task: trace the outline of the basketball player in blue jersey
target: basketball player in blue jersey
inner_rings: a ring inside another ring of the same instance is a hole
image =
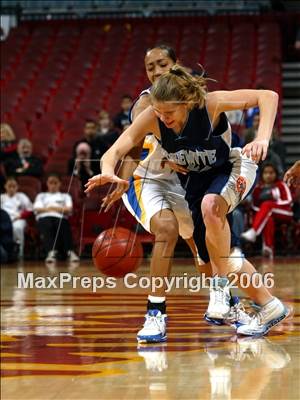
[[[198,216],[202,216],[206,233],[206,242],[214,275],[207,315],[213,318],[226,318],[230,311],[229,276],[233,271],[238,278],[243,274],[249,275],[249,285],[243,289],[254,302],[261,306],[261,310],[245,324],[237,327],[237,333],[245,335],[264,335],[274,326],[287,317],[288,311],[279,299],[270,294],[252,265],[245,258],[239,266],[232,262],[229,256],[230,248],[230,230],[226,217],[251,190],[255,182],[257,165],[260,159],[265,159],[278,105],[278,95],[274,92],[266,90],[246,90],[206,92],[206,83],[204,78],[191,76],[184,68],[176,65],[155,81],[151,90],[152,105],[140,114],[133,123],[120,137],[102,158],[102,174],[91,178],[87,184],[87,191],[109,182],[117,183],[121,181],[114,173],[117,162],[142,140],[150,131],[159,140],[168,157],[171,161],[183,166],[189,171],[186,187],[186,197],[193,212],[194,223],[197,225]],[[231,148],[230,140],[231,136],[230,127],[224,113],[229,110],[244,109],[259,106],[261,117],[257,137],[243,148]]]
[[[121,182],[114,191],[104,199],[104,204],[108,209],[113,202],[120,198],[123,192],[123,202],[128,210],[147,231],[155,235],[155,240],[150,267],[151,276],[168,277],[170,272],[170,260],[172,260],[175,245],[179,234],[188,244],[195,258],[200,265],[199,272],[205,272],[207,276],[211,276],[211,268],[208,254],[205,244],[205,236],[198,240],[199,258],[193,238],[194,228],[190,210],[185,199],[185,191],[180,184],[177,174],[168,166],[169,162],[162,162],[167,155],[154,135],[148,134],[142,145],[136,147],[124,158],[122,167],[117,176],[125,180],[130,178],[129,185]],[[165,294],[165,287],[150,293],[148,300],[145,328],[138,332],[138,341],[161,341],[165,335],[165,329],[162,335],[158,328],[157,321],[163,320],[166,313]],[[145,58],[145,68],[150,82],[154,83],[163,73],[167,72],[176,62],[176,56],[173,49],[165,45],[161,45],[147,50]],[[132,120],[151,104],[150,89],[143,90],[136,101],[130,114]],[[237,296],[231,300],[231,313],[233,320],[229,318],[231,323],[237,320],[241,323],[248,317],[243,311],[242,305],[237,302]],[[233,247],[230,254],[233,262],[241,262],[242,256],[238,248]],[[170,162],[173,168],[178,172],[187,173],[186,168]],[[219,325],[223,323],[220,319],[216,320],[206,317],[210,322]],[[140,163],[135,161],[141,159]]]

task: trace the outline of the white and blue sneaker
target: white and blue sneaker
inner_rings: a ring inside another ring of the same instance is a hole
[[[223,325],[225,320],[229,314],[231,306],[230,305],[230,298],[231,300],[229,285],[229,279],[222,277],[217,277],[217,276],[213,278],[212,283],[210,289],[210,299],[209,303],[208,308],[204,316],[205,320],[210,323],[217,325]]]
[[[143,343],[148,343],[163,342],[167,340],[166,329],[167,315],[161,313],[161,311],[156,309],[152,310],[149,310],[145,316],[145,322],[143,327],[137,334],[137,338],[138,342]]]
[[[242,325],[237,328],[237,334],[249,336],[262,336],[268,333],[271,328],[278,324],[282,321],[289,315],[289,311],[284,305],[278,298],[274,297],[271,301],[261,308],[259,312],[252,317],[249,323]]]
[[[233,306],[231,306],[229,314],[224,321],[227,324],[235,328],[237,328],[240,326],[245,325],[250,323],[252,318],[246,311],[243,304],[239,299],[239,298],[235,296],[231,298],[235,302]]]

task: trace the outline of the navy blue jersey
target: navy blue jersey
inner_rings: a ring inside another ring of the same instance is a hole
[[[218,125],[213,130],[206,107],[192,109],[189,113],[187,121],[182,131],[179,135],[175,134],[173,130],[167,127],[158,119],[160,130],[162,147],[167,151],[169,160],[185,167],[190,171],[197,172],[202,172],[207,171],[213,168],[220,167],[228,162],[231,145],[231,129],[226,117],[225,113],[221,113]]]

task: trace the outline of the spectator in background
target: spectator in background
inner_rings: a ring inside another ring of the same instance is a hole
[[[236,125],[238,126],[243,125],[244,121],[243,112],[242,110],[230,110],[232,111],[228,111],[225,113],[230,124],[232,125]]]
[[[127,95],[123,95],[121,102],[121,110],[114,118],[114,125],[121,133],[125,124],[128,124],[129,120],[129,113],[131,108],[133,104],[133,100],[131,96],[126,94]]]
[[[281,139],[279,133],[279,131],[275,128],[274,127],[271,141],[270,139],[269,149],[278,155],[281,161],[281,164],[284,171],[286,168],[286,148],[284,143]]]
[[[15,250],[15,243],[13,239],[13,229],[11,220],[7,212],[1,208],[0,211],[0,256],[1,256],[0,260],[1,264],[16,261],[17,257]]]
[[[93,120],[86,120],[84,127],[84,137],[76,142],[73,148],[73,153],[72,158],[76,160],[76,149],[79,143],[88,143],[91,148],[91,166],[94,174],[98,174],[100,171],[100,159],[105,152],[106,152],[108,148],[106,144],[97,136],[97,123]]]
[[[107,111],[102,110],[99,114],[98,127],[97,138],[102,140],[108,148],[118,139],[119,135],[117,131],[113,129],[113,124]]]
[[[95,173],[92,168],[92,148],[88,143],[84,142],[79,142],[75,149],[75,158],[70,159],[68,163],[68,174],[77,176],[80,180],[82,184],[83,190],[86,182],[87,184],[88,179],[94,175]]]
[[[61,181],[59,175],[54,173],[48,174],[47,183],[48,191],[38,194],[34,202],[33,208],[36,215],[37,223],[38,227],[44,247],[47,253],[46,263],[52,263],[56,261],[58,251],[61,250],[63,256],[67,255],[68,259],[72,262],[78,262],[79,258],[73,249],[73,243],[70,225],[67,217],[72,213],[73,205],[71,196],[67,193],[61,193],[60,191]]]
[[[33,155],[32,154],[32,143],[27,139],[20,139],[18,143],[16,156],[8,159],[4,164],[7,177],[8,176],[23,176],[21,175],[33,176],[39,178],[43,175],[43,164],[41,159]]]
[[[262,170],[260,183],[256,186],[252,194],[253,198],[252,208],[256,213],[253,220],[252,227],[241,235],[242,238],[251,242],[255,242],[257,237],[262,233],[263,239],[263,255],[273,258],[274,246],[275,222],[291,222],[293,214],[291,206],[292,206],[292,198],[291,193],[288,187],[283,181],[279,179],[279,174],[276,166],[270,163],[265,163]]]
[[[293,210],[294,218],[296,221],[300,221],[300,160],[298,160],[286,171],[283,179],[291,189],[292,191],[294,203],[293,206]]]
[[[284,171],[283,163],[279,154],[277,154],[276,149],[278,150],[285,161],[285,148],[283,143],[279,140],[277,135],[277,131],[273,130],[273,136],[269,146],[268,152],[265,161],[262,166],[266,163],[271,163],[275,165],[281,177]],[[256,136],[257,136],[257,132],[260,120],[260,115],[256,114],[253,119],[253,126],[245,130],[243,135],[245,141],[245,145],[253,141]],[[260,171],[261,173],[261,166]]]
[[[13,130],[10,125],[5,123],[1,123],[1,128],[0,132],[1,136],[1,144],[0,161],[5,161],[10,158],[16,156],[17,144],[16,138]]]
[[[254,120],[256,115],[259,113],[259,108],[257,107],[253,107],[255,108],[251,108],[247,110],[246,109],[245,120],[245,125],[247,129],[251,128],[254,124]]]
[[[24,233],[26,226],[26,219],[32,211],[33,207],[31,202],[27,195],[21,192],[18,192],[18,183],[14,177],[10,177],[6,179],[5,188],[5,193],[1,195],[1,208],[7,212],[11,220],[13,228],[13,234],[14,240],[19,246],[19,257],[22,258],[24,254]]]
[[[260,120],[260,118],[259,113],[257,113],[253,116],[252,125],[252,126],[245,129],[243,133],[244,141],[244,145],[248,144],[248,143],[252,142],[257,135],[258,128]]]

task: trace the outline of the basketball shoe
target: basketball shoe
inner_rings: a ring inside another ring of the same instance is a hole
[[[221,325],[224,323],[224,319],[229,315],[230,311],[230,299],[231,299],[229,287],[229,280],[225,277],[217,277],[217,276],[212,279],[212,283],[210,287],[210,299],[208,307],[204,317],[208,322],[211,322],[217,325]]]
[[[220,326],[221,325],[229,325],[235,328],[244,324],[249,323],[251,318],[249,314],[246,312],[243,304],[240,300],[238,296],[232,296],[230,299],[230,310],[228,316],[222,320],[218,319],[209,318],[206,314],[204,318],[207,322],[211,324]]]
[[[243,304],[239,299],[237,296],[235,296],[231,298],[231,302],[235,303],[231,306],[230,311],[228,315],[225,319],[224,322],[229,325],[236,328],[243,325],[248,324],[251,322],[251,316],[246,312]]]
[[[261,336],[267,334],[270,329],[274,326],[278,324],[289,315],[289,311],[283,304],[280,300],[274,297],[271,301],[261,308],[261,310],[251,318],[250,322],[240,326],[237,329],[237,334],[249,336]]]
[[[138,342],[144,343],[148,343],[161,342],[166,341],[167,337],[166,333],[166,329],[167,315],[156,309],[150,309],[145,316],[145,322],[142,329],[138,332],[137,337]]]

